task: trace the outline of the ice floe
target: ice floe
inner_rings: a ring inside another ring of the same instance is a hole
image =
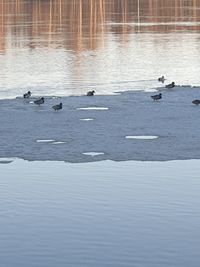
[[[10,99],[0,100],[0,111],[2,115],[0,118],[1,132],[0,149],[0,157],[4,158],[6,157],[11,158],[16,157],[28,160],[50,160],[72,162],[83,162],[103,160],[126,161],[126,160],[157,161],[179,160],[186,159],[200,159],[200,106],[194,106],[191,102],[195,99],[200,99],[200,88],[178,86],[174,90],[161,89],[163,98],[159,103],[155,103],[151,98],[152,93],[148,92],[124,92],[119,95],[112,96],[106,95],[98,95],[91,99],[84,96],[77,97],[62,97],[62,102],[64,105],[63,112],[54,114],[51,110],[51,106],[55,103],[54,99],[50,98],[44,104],[42,108],[45,112],[36,112],[38,109],[26,104],[22,99]],[[88,153],[102,153],[103,150],[104,154],[94,156],[82,154],[83,152]],[[97,108],[107,109],[104,113],[97,110]],[[89,112],[91,116],[83,116],[84,112]],[[86,123],[88,119],[93,119],[93,123]],[[85,123],[81,123],[81,120],[85,120]]]

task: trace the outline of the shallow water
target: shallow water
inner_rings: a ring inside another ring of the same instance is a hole
[[[0,38],[0,98],[16,97],[30,90],[36,95],[72,95],[83,94],[93,88],[97,94],[106,94],[124,90],[151,89],[161,85],[156,81],[159,76],[165,75],[167,82],[174,81],[178,84],[200,85],[199,75],[200,63],[198,56],[200,52],[199,38],[200,20],[200,2],[189,0],[186,5],[184,1],[173,1],[169,0],[163,1],[140,1],[139,9],[136,0],[100,0],[89,1],[74,0],[68,1],[58,0],[52,1],[11,0],[3,1],[0,7],[0,17],[1,21],[0,28],[1,33]]]
[[[126,162],[116,163],[109,161],[84,164],[69,164],[61,162],[28,162],[21,160],[15,160],[10,164],[1,165],[0,190],[0,255],[2,267],[45,266],[51,267],[74,266],[151,266],[198,267],[200,263],[199,249],[200,243],[200,233],[199,229],[200,221],[199,209],[200,201],[199,193],[200,187],[199,175],[200,169],[199,160],[164,162],[166,163],[152,162]]]

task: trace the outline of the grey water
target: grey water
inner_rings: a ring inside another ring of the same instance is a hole
[[[162,163],[156,162],[136,162],[132,161],[118,163],[110,161],[104,161],[95,163],[71,164],[60,162],[31,162],[15,159],[12,163],[1,165],[0,192],[0,267],[46,266],[50,267],[77,266],[153,266],[198,267],[200,263],[199,249],[200,243],[200,215],[199,210],[200,200],[199,195],[200,185],[199,176],[200,168],[199,160],[181,161],[174,161]]]

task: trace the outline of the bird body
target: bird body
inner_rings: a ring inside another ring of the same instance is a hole
[[[60,104],[52,106],[52,108],[56,111],[60,110],[61,108],[62,110],[62,103],[60,103]]]
[[[193,104],[198,105],[200,104],[200,100],[198,99],[196,99],[192,101]]]
[[[159,76],[158,81],[164,83],[165,79],[163,75],[162,77],[160,77]]]
[[[93,96],[95,92],[93,89],[93,91],[89,91],[87,92],[87,96]]]
[[[162,99],[162,94],[160,93],[156,95],[152,95],[151,98],[155,101]]]
[[[34,104],[39,105],[43,104],[44,102],[44,98],[43,97],[34,101]]]
[[[31,96],[31,92],[29,91],[23,95],[24,100],[25,99],[27,99]]]
[[[171,88],[175,87],[175,83],[173,82],[170,84],[166,85],[166,88]]]

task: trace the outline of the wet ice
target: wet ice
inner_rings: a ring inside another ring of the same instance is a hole
[[[116,95],[98,95],[92,98],[86,98],[85,96],[63,97],[62,101],[64,105],[63,112],[59,113],[52,112],[51,107],[55,103],[55,99],[47,97],[45,103],[42,108],[42,112],[37,112],[41,108],[26,103],[20,98],[14,99],[0,100],[0,112],[4,115],[0,117],[0,132],[1,136],[0,145],[0,157],[4,158],[17,157],[29,160],[53,160],[73,162],[82,162],[104,160],[108,159],[117,161],[134,160],[151,160],[164,161],[168,160],[200,158],[200,107],[192,105],[192,100],[200,98],[200,87],[177,87],[173,90],[161,89],[163,97],[161,101],[156,104],[150,97],[152,93],[148,92],[126,92]],[[97,156],[88,157],[83,154],[89,152],[100,152],[105,153]],[[98,107],[106,107],[105,113],[95,108]],[[83,123],[83,120],[88,120],[93,119],[92,123]],[[83,110],[79,108],[87,108]]]

